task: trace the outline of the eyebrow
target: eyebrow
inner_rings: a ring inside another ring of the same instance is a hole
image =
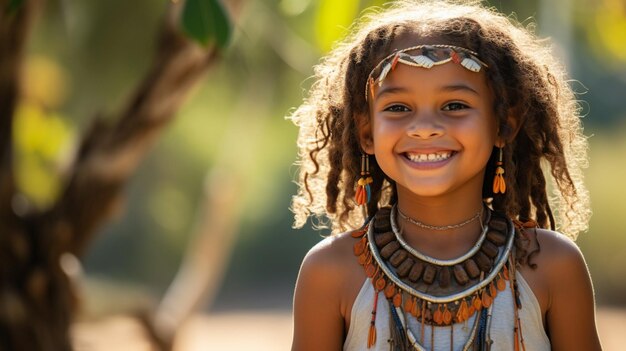
[[[407,89],[402,87],[394,86],[388,86],[379,90],[376,94],[375,99],[379,99],[382,95],[395,93],[402,92],[406,92],[409,90]]]
[[[477,95],[480,95],[477,91],[468,85],[464,84],[460,83],[462,84],[457,84],[446,86],[445,86],[440,90],[449,91],[456,91],[461,90],[470,92]]]
[[[466,91],[472,93],[476,95],[481,95],[477,91],[468,85],[461,83],[455,84],[442,87],[440,90],[448,92],[459,91]],[[376,94],[375,99],[377,99],[386,94],[400,93],[409,91],[408,89],[403,87],[397,86],[388,86],[379,90]]]

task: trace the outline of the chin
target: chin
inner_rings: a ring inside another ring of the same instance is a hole
[[[433,184],[429,185],[425,184],[418,185],[414,185],[406,187],[404,185],[404,191],[409,193],[414,196],[423,197],[438,197],[446,194],[450,192],[450,187],[442,184]]]

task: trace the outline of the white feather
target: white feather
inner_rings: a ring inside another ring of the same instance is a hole
[[[479,72],[481,68],[480,64],[479,64],[474,60],[470,58],[464,58],[461,63],[461,65],[471,71],[475,72]]]
[[[378,79],[378,85],[380,86],[382,85],[384,80],[391,69],[391,65],[390,63],[386,63],[383,67],[383,68],[380,75]]]
[[[429,68],[433,67],[434,63],[431,59],[423,55],[417,55],[419,56],[414,56],[412,57],[415,62],[420,66],[425,68]]]

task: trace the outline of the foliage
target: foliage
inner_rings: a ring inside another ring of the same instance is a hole
[[[33,56],[28,59],[22,81],[22,100],[16,111],[13,128],[15,157],[14,164],[18,189],[32,205],[38,208],[45,208],[53,203],[60,191],[63,156],[67,156],[73,135],[73,130],[68,124],[67,119],[54,111],[65,101],[67,89],[66,73],[56,62],[44,56]]]
[[[329,51],[335,41],[346,35],[346,30],[358,13],[360,1],[356,0],[332,1],[334,0],[320,0],[319,7],[316,16],[316,37],[318,45],[323,51]]]
[[[45,208],[55,200],[60,190],[61,181],[60,162],[62,154],[66,151],[73,133],[67,124],[66,119],[56,114],[47,112],[39,105],[27,102],[23,102],[16,111],[14,127],[15,149],[16,158],[14,164],[18,189],[38,208]]]
[[[193,39],[204,46],[215,44],[221,49],[225,48],[231,34],[231,30],[227,15],[219,0],[186,0],[184,6],[181,22],[182,29],[186,33]]]
[[[319,49],[323,52],[327,52],[332,48],[333,44],[345,36],[353,21],[358,15],[359,11],[364,9],[382,5],[387,1],[375,0],[366,1],[362,0],[346,0],[342,1],[324,0],[320,0],[315,15],[315,38]]]
[[[626,2],[619,0],[601,0],[597,5],[591,15],[585,14],[585,19],[590,22],[588,35],[589,35],[591,46],[595,54],[606,59],[609,63],[617,65],[623,65],[626,61],[626,52],[623,45],[626,41]]]
[[[24,0],[9,0],[9,1],[6,7],[6,11],[9,13],[13,13],[22,5],[23,1]]]

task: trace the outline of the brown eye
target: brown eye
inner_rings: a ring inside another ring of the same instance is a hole
[[[457,102],[453,102],[453,103],[446,104],[442,109],[442,110],[447,111],[455,111],[464,109],[468,108],[468,106],[462,103]]]
[[[384,109],[386,110],[383,111],[394,112],[407,112],[411,110],[407,107],[403,105],[395,104],[397,105],[392,105]]]

